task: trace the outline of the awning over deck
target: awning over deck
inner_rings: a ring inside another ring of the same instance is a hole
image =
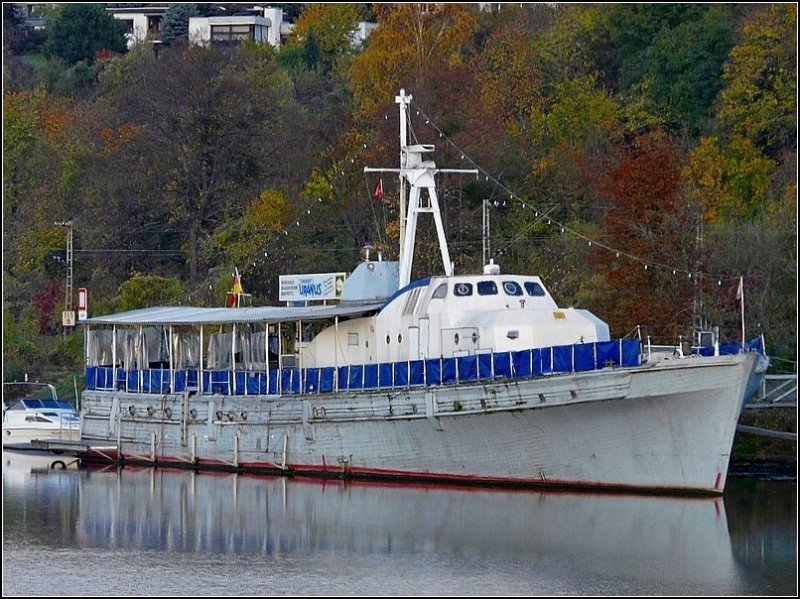
[[[81,321],[81,324],[90,326],[97,325],[147,326],[170,325],[207,325],[245,323],[267,323],[321,320],[329,320],[339,317],[352,317],[376,313],[385,304],[381,303],[341,303],[333,305],[295,306],[270,306],[229,308],[225,307],[215,308],[207,308],[186,306],[156,307],[94,317]]]

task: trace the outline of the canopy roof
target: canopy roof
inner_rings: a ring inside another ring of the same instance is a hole
[[[377,312],[385,303],[343,303],[333,305],[296,306],[270,306],[229,308],[225,307],[213,308],[182,306],[168,306],[154,307],[94,317],[81,321],[83,325],[126,325],[130,326],[147,325],[204,325],[246,323],[289,322],[293,321],[328,320],[337,317],[345,317],[358,316]]]

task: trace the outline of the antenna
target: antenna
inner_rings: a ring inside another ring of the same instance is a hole
[[[488,264],[491,252],[490,247],[490,219],[489,212],[490,200],[484,199],[482,203],[482,212],[483,216],[482,223],[482,261],[483,265]]]
[[[435,146],[431,144],[422,144],[408,145],[407,132],[408,107],[412,98],[403,88],[395,99],[400,107],[400,168],[396,169],[364,167],[364,172],[399,172],[400,182],[400,240],[399,263],[399,288],[409,285],[413,261],[415,238],[419,213],[432,213],[435,222],[446,277],[453,275],[453,265],[450,258],[435,185],[435,175],[441,172],[464,173],[478,174],[478,169],[437,169],[434,161],[425,159],[424,154],[434,152]],[[427,190],[428,196],[427,203],[421,199],[421,189]],[[406,183],[410,186],[406,199]]]

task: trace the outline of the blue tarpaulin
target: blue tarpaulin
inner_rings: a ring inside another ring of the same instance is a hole
[[[328,393],[340,389],[370,389],[400,387],[415,385],[440,385],[487,380],[494,377],[523,378],[553,373],[581,372],[608,367],[631,367],[641,364],[640,342],[634,339],[530,349],[513,352],[487,353],[449,358],[436,358],[403,362],[302,369],[293,368],[265,371],[202,371],[204,393],[237,394],[260,394],[301,393]],[[170,371],[166,369],[146,369],[142,371],[117,369],[114,381],[114,369],[107,366],[87,366],[86,371],[86,388],[101,390],[124,389],[132,392],[165,393],[170,391]],[[174,375],[174,393],[198,388],[198,370],[175,370]],[[739,353],[741,344],[732,343],[721,346],[720,353]],[[764,351],[761,339],[757,338],[745,346],[751,351]]]

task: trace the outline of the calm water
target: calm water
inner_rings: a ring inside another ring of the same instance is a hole
[[[796,483],[731,479],[723,499],[699,499],[352,484],[147,469],[52,471],[9,464],[3,455],[3,595],[77,596],[82,595],[626,595],[795,595],[797,590]]]

